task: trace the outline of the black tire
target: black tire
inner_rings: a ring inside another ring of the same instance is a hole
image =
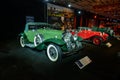
[[[94,36],[92,39],[93,44],[97,45],[101,45],[102,41],[102,38],[98,36]]]
[[[21,47],[25,47],[25,40],[23,36],[20,36],[20,43]]]
[[[59,61],[61,61],[62,57],[62,52],[60,47],[54,44],[49,44],[47,48],[47,55],[50,61],[54,62]]]
[[[43,42],[43,38],[41,34],[40,36],[39,34],[35,36],[34,39],[34,46],[38,46],[39,44]]]

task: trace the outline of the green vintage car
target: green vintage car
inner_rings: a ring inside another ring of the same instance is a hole
[[[46,50],[46,53],[49,59],[53,62],[55,62],[62,59],[62,55],[64,54],[68,54],[72,52],[72,53],[76,51],[79,51],[82,47],[82,43],[81,45],[82,38],[76,36],[75,34],[73,37],[69,30],[65,30],[65,31],[55,29],[55,26],[53,26],[47,23],[39,22],[30,22],[25,25],[25,29],[23,33],[20,34],[20,41],[21,47],[27,47],[25,46],[32,48],[34,48],[38,50]]]

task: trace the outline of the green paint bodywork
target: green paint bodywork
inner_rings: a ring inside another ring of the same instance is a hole
[[[48,45],[53,43],[56,44],[61,47],[63,51],[67,51],[66,43],[61,39],[53,38],[49,39],[48,39],[44,41],[36,47],[37,48],[35,49],[42,50],[47,48],[47,44]]]
[[[65,42],[61,39],[53,38],[51,38],[44,41],[45,45],[47,43],[51,43],[51,42],[56,44],[60,46],[65,44]]]
[[[104,28],[92,27],[92,30],[97,31],[103,32],[107,31],[107,28]]]
[[[44,40],[46,40],[52,38],[62,39],[62,35],[63,31],[61,30],[57,30],[53,29],[53,26],[47,23],[39,22],[29,22],[31,23],[27,23],[25,26],[24,34],[27,36],[28,41],[33,43],[34,42],[34,38],[37,34],[41,34],[44,38]],[[41,28],[37,29],[36,28],[32,29],[29,29],[30,24],[31,25],[36,26],[41,26]],[[43,28],[43,26],[47,27],[48,28]]]
[[[35,35],[39,34],[43,35],[45,41],[46,40],[52,38],[62,39],[62,35],[63,31],[58,30],[46,29],[39,29],[34,31],[30,30],[24,32],[27,37],[27,38],[30,42],[34,42],[34,39]]]
[[[65,41],[62,40],[64,39],[62,39],[64,31],[60,30],[58,30],[54,29],[54,27],[47,23],[39,22],[29,22],[31,23],[27,23],[25,26],[25,29],[23,33],[21,33],[19,34],[25,38],[25,43],[29,43],[27,44],[32,43],[33,45],[34,41],[34,37],[39,34],[41,37],[42,35],[43,40],[42,44],[41,42],[38,46],[32,47],[38,50],[48,49],[47,48],[48,45],[53,43],[54,44],[59,45],[57,46],[61,47],[61,50],[65,52],[67,52],[68,51],[67,46]],[[82,41],[83,39],[79,37],[78,38],[77,42],[78,41]]]
[[[80,41],[82,41],[84,39],[80,37],[79,36],[77,40]]]
[[[35,47],[36,49],[41,50],[42,50],[47,48],[47,44],[48,46],[51,42],[52,43],[59,45],[62,49],[62,50],[67,51],[66,44],[63,40],[62,37],[62,35],[64,31],[60,30],[53,29],[53,28],[50,24],[41,22],[29,22],[31,23],[27,23],[25,26],[25,29],[23,33],[20,33],[21,36],[24,36],[25,40],[26,38],[26,43],[33,43],[34,41],[34,37],[38,34],[42,35],[43,36],[43,40],[44,40],[42,43]],[[38,25],[43,26],[47,26],[47,28],[44,28],[42,27],[38,29],[32,28],[34,29],[29,29],[29,27],[30,25],[35,26],[40,26]]]

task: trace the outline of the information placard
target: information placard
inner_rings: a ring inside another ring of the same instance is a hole
[[[81,69],[82,69],[86,66],[92,62],[92,60],[87,56],[84,57],[74,63],[80,68]]]

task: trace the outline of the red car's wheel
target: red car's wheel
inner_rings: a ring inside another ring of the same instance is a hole
[[[93,41],[92,39],[93,44],[98,45],[100,45],[102,42],[102,38],[97,36],[93,37]]]

